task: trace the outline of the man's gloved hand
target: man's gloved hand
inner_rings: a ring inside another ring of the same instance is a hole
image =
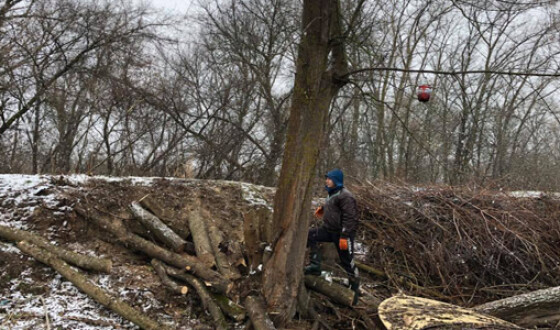
[[[323,217],[324,211],[323,206],[319,206],[315,211],[314,214],[315,218],[319,219]]]
[[[339,242],[339,249],[344,251],[348,250],[348,238],[346,237],[340,237]]]

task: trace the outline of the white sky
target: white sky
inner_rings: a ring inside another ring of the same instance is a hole
[[[163,9],[165,12],[174,14],[183,15],[193,10],[198,7],[199,0],[145,0],[143,1],[150,4],[155,8],[159,9]]]

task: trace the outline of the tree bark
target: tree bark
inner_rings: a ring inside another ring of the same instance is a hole
[[[223,295],[219,294],[211,293],[213,299],[223,312],[232,319],[239,322],[243,321],[246,317],[246,313],[244,308],[227,297]]]
[[[175,226],[175,221],[171,221],[175,217],[174,213],[162,207],[152,199],[147,196],[139,200],[140,205],[145,209],[149,211],[162,221],[172,230],[178,234],[182,238],[186,239],[190,236],[190,232],[188,228],[188,224],[184,226]],[[181,218],[177,220],[182,220]]]
[[[322,278],[317,276],[307,275],[305,277],[305,285],[309,288],[326,296],[332,301],[345,306],[351,307],[352,305],[355,293],[351,290],[343,286],[337,284],[329,282]]]
[[[282,327],[296,313],[298,286],[302,284],[303,267],[307,236],[313,179],[316,174],[317,161],[320,153],[320,145],[328,118],[328,113],[331,101],[344,82],[340,78],[346,74],[347,66],[343,44],[340,21],[339,0],[306,0],[303,4],[303,13],[302,22],[303,32],[298,49],[295,82],[287,133],[287,138],[280,177],[274,203],[274,235],[272,256],[265,266],[263,278],[263,292],[269,311],[274,312],[276,325]],[[328,63],[330,53],[332,62]]]
[[[215,260],[206,225],[201,213],[201,203],[199,199],[197,199],[194,204],[194,206],[190,208],[189,217],[189,228],[191,232],[197,256],[201,261],[209,267],[215,266]]]
[[[223,242],[223,236],[220,231],[216,226],[211,224],[208,228],[208,232],[215,258],[217,267],[219,272],[227,278],[231,280],[236,279],[240,279],[241,275],[237,269],[238,268],[233,267],[229,260],[227,255],[223,252],[222,252],[220,247]]]
[[[110,273],[112,268],[112,261],[109,259],[100,258],[79,254],[53,245],[46,239],[40,236],[30,232],[4,226],[0,226],[0,238],[14,242],[27,241],[41,248],[46,250],[67,262],[80,268],[100,272]]]
[[[149,318],[142,313],[136,310],[120,299],[110,295],[106,292],[89,281],[85,276],[74,270],[66,263],[49,252],[36,247],[27,242],[23,241],[17,244],[18,248],[24,252],[30,255],[37,260],[52,267],[59,273],[96,301],[106,307],[112,310],[121,316],[137,325],[143,329],[158,330],[169,329],[169,328]]]
[[[546,326],[553,327],[560,321],[560,308],[558,307],[560,303],[560,287],[555,287],[535,291],[487,303],[472,308],[478,312],[490,315],[509,321],[521,326],[529,328]]]
[[[87,212],[79,207],[75,207],[75,211],[82,216],[94,220],[100,227],[116,236],[119,241],[125,245],[127,245],[136,250],[141,251],[153,258],[159,259],[171,265],[188,270],[212,286],[215,291],[222,293],[228,293],[232,287],[232,283],[216,272],[205,266],[198,258],[184,254],[178,254],[170,251],[127,231],[121,221],[117,219],[109,220],[104,217]]]
[[[155,234],[156,238],[176,252],[183,252],[187,243],[158,218],[150,212],[145,210],[138,202],[132,202],[129,207],[135,218],[144,225],[147,229]]]
[[[276,329],[272,321],[268,317],[265,309],[265,305],[263,300],[257,297],[253,296],[248,296],[245,300],[245,306],[251,320],[254,330],[272,330]]]

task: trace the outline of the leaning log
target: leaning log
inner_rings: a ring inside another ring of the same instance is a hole
[[[219,307],[214,301],[211,295],[207,290],[204,284],[199,280],[193,276],[185,273],[183,273],[181,278],[193,287],[201,299],[203,305],[210,313],[215,323],[216,329],[227,329],[228,325],[226,320],[222,312]],[[152,260],[152,264],[156,265],[167,271],[167,267],[161,262],[156,260]]]
[[[132,202],[129,208],[132,213],[137,220],[156,236],[157,239],[176,252],[183,252],[187,242],[184,240],[153,214],[146,210],[137,202]]]
[[[169,328],[153,320],[136,310],[126,303],[118,298],[110,295],[102,289],[90,282],[84,275],[73,269],[65,262],[48,251],[41,249],[27,242],[23,241],[17,244],[18,248],[25,253],[27,253],[40,262],[50,266],[81,290],[91,297],[96,301],[106,307],[112,310],[124,318],[144,329],[157,330]]]
[[[220,248],[223,243],[223,236],[218,228],[214,225],[208,225],[208,232],[214,255],[217,267],[220,273],[229,279],[239,279],[241,276],[239,272],[236,268],[231,265],[227,255]]]
[[[305,285],[310,289],[320,293],[328,297],[332,301],[345,306],[351,307],[353,302],[355,293],[351,290],[343,286],[328,281],[318,276],[309,275],[305,275]]]
[[[161,262],[157,261],[157,259],[152,259],[151,264],[155,271],[158,276],[164,285],[172,291],[178,294],[182,295],[186,295],[188,292],[188,287],[186,286],[181,286],[169,278]]]
[[[26,241],[30,242],[35,245],[50,252],[65,261],[80,268],[93,271],[100,272],[110,273],[112,266],[112,260],[105,258],[99,258],[76,253],[51,244],[48,240],[41,236],[30,232],[0,225],[0,238],[13,242]]]
[[[558,307],[560,303],[560,287],[553,287],[551,288],[543,289],[494,301],[477,306],[472,308],[478,312],[494,316],[527,328],[540,327],[553,327],[560,322],[560,311]]]
[[[245,300],[245,306],[251,320],[254,330],[271,330],[276,329],[272,321],[268,316],[264,307],[264,301],[258,297],[252,296],[248,296]]]
[[[92,220],[105,230],[114,235],[121,244],[142,252],[149,256],[163,261],[181,269],[186,269],[202,279],[217,292],[227,294],[233,285],[230,281],[225,278],[220,274],[207,267],[196,257],[184,254],[178,254],[163,248],[155,244],[127,231],[122,222],[118,219],[108,219],[103,216],[88,212],[79,207],[74,207],[75,211],[82,216]]]
[[[189,227],[195,247],[197,257],[205,264],[209,267],[213,267],[215,264],[215,260],[205,220],[203,218],[201,210],[201,203],[198,198],[194,203],[192,208],[190,208],[188,215],[189,215],[188,219]]]
[[[246,313],[244,308],[240,305],[231,300],[227,297],[221,294],[211,293],[213,299],[216,303],[226,315],[237,322],[243,321],[246,317]]]

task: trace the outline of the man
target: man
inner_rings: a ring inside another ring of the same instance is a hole
[[[327,173],[326,178],[326,188],[328,195],[324,206],[320,206],[314,213],[317,218],[323,218],[323,225],[319,228],[310,229],[308,233],[308,238],[307,245],[310,249],[310,257],[311,261],[310,265],[305,268],[305,274],[321,275],[321,257],[318,245],[319,242],[333,242],[336,246],[342,266],[348,275],[350,287],[355,293],[354,302],[356,304],[359,293],[359,283],[358,270],[355,265],[353,258],[354,250],[354,239],[358,223],[358,213],[355,199],[350,191],[343,187],[343,171],[336,169]]]

